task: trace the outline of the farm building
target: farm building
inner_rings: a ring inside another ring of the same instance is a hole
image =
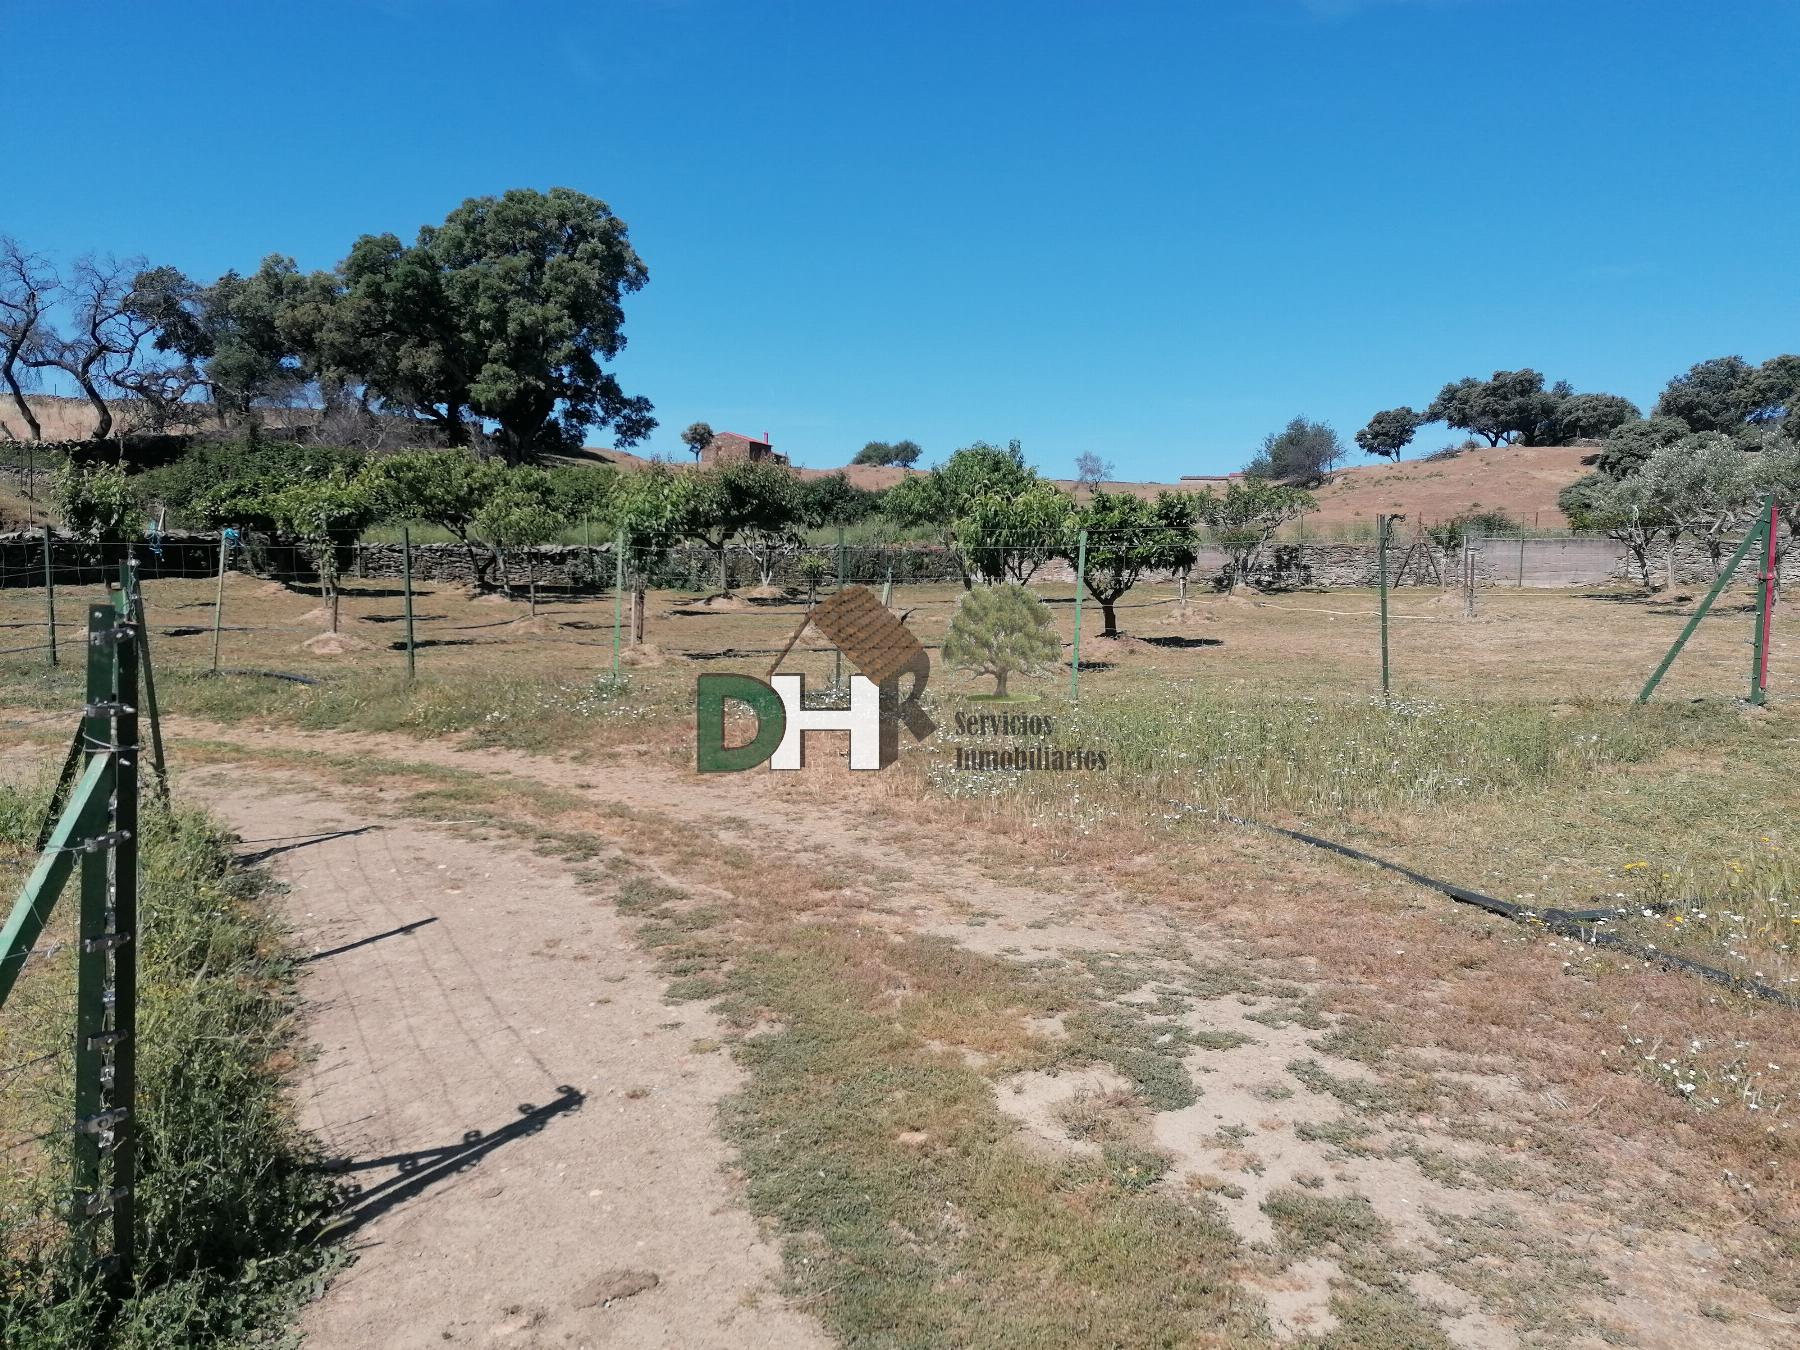
[[[785,466],[788,462],[787,457],[775,453],[766,432],[761,440],[736,433],[725,432],[717,434],[700,450],[699,461],[702,465],[717,465],[736,462],[768,462]]]

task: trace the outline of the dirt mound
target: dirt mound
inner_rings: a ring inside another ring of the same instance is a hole
[[[507,605],[518,603],[515,599],[499,591],[485,591],[472,585],[465,589],[465,594],[471,603],[494,605]]]
[[[1204,605],[1191,602],[1184,612],[1179,606],[1173,607],[1163,616],[1156,621],[1159,626],[1177,628],[1189,626],[1196,623],[1217,622],[1218,615],[1209,604]]]
[[[679,607],[705,609],[717,612],[741,612],[749,608],[749,602],[738,594],[726,594],[720,593],[684,603]]]
[[[789,591],[784,587],[772,585],[754,587],[743,590],[739,594],[747,600],[779,600],[789,598]]]
[[[308,639],[300,644],[300,649],[315,655],[341,655],[354,652],[371,650],[371,644],[358,638],[342,633],[327,632]]]
[[[626,648],[620,655],[620,665],[638,668],[652,668],[664,666],[670,662],[672,658],[654,643],[647,642],[637,646]]]
[[[328,625],[331,621],[331,612],[329,606],[320,605],[296,617],[294,621],[298,623],[317,624],[323,626]],[[340,613],[340,622],[353,621],[352,616]]]
[[[554,625],[552,621],[541,615],[533,616],[528,615],[504,626],[509,633],[543,634],[551,630]]]

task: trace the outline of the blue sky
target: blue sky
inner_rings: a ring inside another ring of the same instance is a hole
[[[914,438],[933,461],[969,440],[1021,438],[1032,461],[1060,476],[1088,449],[1137,479],[1237,468],[1264,433],[1302,412],[1351,435],[1376,408],[1428,401],[1446,379],[1524,365],[1647,404],[1667,378],[1703,357],[1800,350],[1800,93],[1793,77],[1800,4],[1777,0],[1215,0],[1211,3],[629,0],[587,4],[448,0],[178,4],[0,0],[9,167],[0,230],[65,258],[89,249],[146,255],[207,279],[276,251],[329,267],[361,232],[412,234],[471,195],[564,184],[606,199],[629,224],[652,281],[629,305],[622,383],[654,400],[662,424],[647,448],[680,456],[677,432],[691,420],[771,436],[802,464],[836,465],[869,439]],[[1422,451],[1453,438],[1427,427]]]

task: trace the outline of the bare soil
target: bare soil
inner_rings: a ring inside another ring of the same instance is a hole
[[[1143,1007],[1184,977],[1196,994],[1184,1021],[1203,1040],[1186,1058],[1204,1091],[1195,1106],[1148,1115],[1127,1108],[1117,1128],[1170,1160],[1162,1185],[1211,1192],[1251,1250],[1292,1256],[1245,1272],[1282,1340],[1331,1331],[1333,1292],[1367,1250],[1330,1242],[1312,1250],[1270,1218],[1292,1199],[1362,1206],[1385,1231],[1383,1254],[1455,1346],[1565,1345],[1732,1346],[1794,1334],[1794,1321],[1721,1277],[1725,1255],[1679,1219],[1615,1231],[1640,1158],[1613,1152],[1573,1109],[1555,1109],[1560,1138],[1535,1137],[1559,1091],[1464,1055],[1450,1057],[1428,1103],[1353,1121],[1345,1105],[1420,1078],[1407,1054],[1329,1039],[1358,1025],[1310,1006],[1313,979],[1273,994],[1193,984],[1194,971],[1255,971],[1259,958],[1173,899],[1148,906],[1077,871],[1027,869],[1016,881],[987,874],[978,858],[938,856],[921,869],[917,841],[859,801],[836,804],[814,784],[779,790],[762,774],[698,778],[646,757],[604,770],[501,751],[482,751],[481,770],[576,793],[620,819],[674,881],[718,881],[684,845],[670,854],[646,827],[770,851],[844,877],[906,876],[897,891],[846,887],[829,919],[899,935],[925,931],[1012,961],[1105,956],[1141,966],[1145,986],[1106,998],[1116,1009]],[[656,980],[599,898],[570,883],[554,863],[515,861],[435,831],[400,825],[291,853],[297,922],[326,922],[309,940],[326,948],[433,915],[441,922],[343,956],[375,967],[356,988],[326,994],[313,1108],[334,1149],[384,1158],[519,1119],[514,1100],[542,1105],[565,1082],[589,1095],[580,1109],[501,1149],[469,1178],[412,1198],[308,1322],[321,1345],[376,1343],[422,1324],[435,1336],[566,1335],[596,1324],[576,1300],[577,1279],[648,1270],[660,1283],[607,1308],[612,1344],[807,1344],[725,1307],[748,1293],[759,1317],[793,1316],[772,1302],[773,1254],[734,1204],[706,1113],[736,1080],[723,1058],[681,1049],[716,1030],[692,1003],[673,1014],[655,1002]],[[1118,1077],[1097,1066],[996,1081],[996,1102],[1019,1121],[1023,1146],[1091,1152],[1069,1112],[1119,1093]],[[367,817],[310,802],[289,784],[247,801],[248,770],[206,771],[209,797],[240,829],[277,834],[349,828]],[[467,753],[397,738],[188,727],[234,740],[251,754],[299,749],[475,767]],[[1285,889],[1315,895],[1334,882],[1324,864],[1285,858]],[[1589,1147],[1622,1172],[1613,1178],[1569,1176],[1565,1147]],[[491,1296],[444,1275],[467,1261],[495,1267]],[[698,1330],[668,1331],[677,1300]],[[704,1271],[680,1263],[698,1245],[709,1253]]]
[[[337,803],[296,778],[214,765],[182,776],[180,791],[204,801],[287,886],[286,911],[306,960],[304,990],[317,1056],[304,1069],[297,1104],[332,1164],[354,1188],[343,1225],[356,1261],[304,1315],[306,1342],[323,1350],[446,1344],[803,1347],[825,1344],[811,1321],[782,1302],[778,1253],[737,1204],[726,1151],[713,1130],[712,1111],[742,1076],[717,1048],[718,1025],[698,1004],[672,1009],[607,894],[575,881],[566,869],[511,850]]]

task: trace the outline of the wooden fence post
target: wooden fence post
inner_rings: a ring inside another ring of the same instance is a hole
[[[222,608],[225,577],[229,547],[228,542],[229,531],[221,529],[220,533],[219,554],[215,602],[215,610],[211,650],[211,674],[218,675],[220,668],[220,643],[222,628]]]
[[[403,525],[402,532],[405,639],[408,683],[416,678],[416,653],[412,572],[412,553],[410,541],[410,528]]]

